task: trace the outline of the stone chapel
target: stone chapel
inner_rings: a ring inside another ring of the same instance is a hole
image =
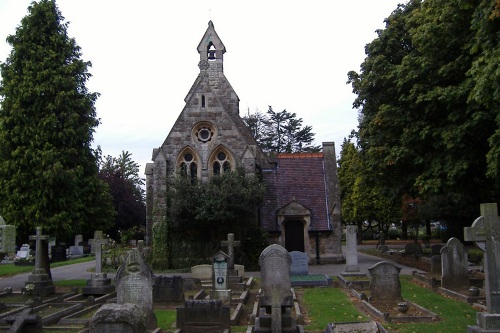
[[[249,175],[259,171],[267,187],[264,201],[259,208],[258,225],[270,235],[269,242],[282,245],[289,251],[302,251],[309,254],[310,264],[342,262],[340,202],[334,142],[323,142],[321,153],[297,153],[268,156],[261,150],[239,114],[239,98],[224,74],[223,61],[226,50],[211,21],[197,48],[200,58],[198,65],[200,72],[184,100],[186,104],[160,148],[153,149],[152,163],[146,164],[147,244],[151,245],[153,224],[166,220],[167,204],[166,196],[167,180],[181,170],[189,177],[204,181],[218,174],[232,170],[241,165]]]

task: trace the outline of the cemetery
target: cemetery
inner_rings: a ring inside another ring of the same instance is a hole
[[[331,322],[321,329],[325,332],[345,332],[356,329],[366,332],[389,332],[386,327],[411,323],[436,323],[443,320],[436,312],[419,304],[418,300],[405,298],[400,277],[400,266],[382,259],[366,270],[360,268],[355,233],[348,225],[346,232],[345,264],[339,264],[339,274],[311,274],[310,262],[298,251],[289,252],[278,244],[269,245],[261,254],[259,260],[260,271],[257,278],[254,272],[246,272],[244,266],[234,262],[234,249],[238,244],[232,233],[221,245],[222,250],[214,254],[210,263],[191,267],[190,272],[176,275],[155,274],[147,264],[142,247],[132,247],[117,270],[108,277],[109,272],[104,272],[102,262],[106,256],[108,240],[97,235],[92,244],[96,264],[83,288],[56,288],[37,261],[22,290],[7,288],[0,293],[0,331],[13,332],[109,332],[116,329],[125,332],[287,332],[308,332],[305,328],[310,321],[303,297],[309,288],[330,288],[343,290],[357,310],[369,319],[351,322]],[[457,239],[452,238],[444,245],[436,246],[432,251],[441,253],[441,274],[437,268],[422,273],[412,272],[413,283],[424,286],[434,293],[469,303],[478,311],[478,325],[491,325],[495,306],[487,306],[485,281],[472,281],[464,264],[467,252]],[[486,249],[485,223],[482,218],[465,231],[468,238],[478,240],[478,244]],[[159,310],[175,312],[175,321],[170,328],[160,327],[155,313]],[[432,288],[420,276],[440,274],[441,285]],[[480,293],[473,298],[461,299],[451,293],[464,294],[471,293],[475,284]],[[40,242],[49,238],[38,228],[33,240]]]

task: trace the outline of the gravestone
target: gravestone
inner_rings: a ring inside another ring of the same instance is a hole
[[[218,333],[227,332],[231,330],[230,317],[230,308],[222,304],[221,300],[186,300],[183,307],[177,307],[176,312],[176,328],[184,333],[199,333],[203,332]]]
[[[147,324],[145,320],[145,315],[142,308],[136,304],[127,303],[125,304],[106,304],[100,307],[92,317],[89,324],[90,333],[147,333],[151,331],[147,329]]]
[[[91,278],[86,282],[86,285],[81,292],[85,295],[102,295],[110,293],[115,291],[115,287],[111,283],[111,278],[107,278],[107,273],[102,273],[102,246],[109,243],[109,239],[96,239],[94,244],[95,250],[95,258],[96,263],[95,272],[91,274]]]
[[[431,247],[431,274],[434,275],[441,276],[442,274],[442,267],[441,250],[443,246],[444,245],[438,244],[433,244]]]
[[[184,291],[183,278],[180,276],[155,276],[154,284],[153,289],[153,302],[181,302],[185,300]]]
[[[468,267],[468,255],[465,247],[457,238],[451,237],[446,244],[441,250],[442,273],[441,278],[441,287],[443,288],[455,290],[464,289],[468,289],[470,286],[470,281]]]
[[[83,241],[83,235],[79,234],[75,236],[74,242],[74,246],[80,246]]]
[[[202,264],[204,265],[198,265],[191,267],[191,276],[195,278],[199,278],[202,281],[212,281],[213,275],[213,269],[212,265],[206,264]]]
[[[55,287],[52,281],[49,276],[42,267],[42,242],[45,238],[46,241],[49,237],[45,235],[42,235],[42,227],[36,227],[36,236],[30,236],[30,239],[36,239],[36,245],[35,268],[30,275],[28,277],[28,281],[25,282],[25,286],[30,284],[34,285],[34,292],[36,295],[45,296],[54,293]]]
[[[51,246],[51,257],[53,262],[67,261],[66,249],[65,245],[61,244],[57,244],[59,245]]]
[[[308,261],[309,259],[307,253],[302,252],[298,251],[291,251],[293,252],[289,252],[291,259],[290,274],[293,275],[307,275],[309,274],[308,267]]]
[[[20,258],[21,259],[26,259],[29,257],[30,253],[30,245],[28,244],[23,244],[20,249],[21,250],[17,251],[16,257]]]
[[[401,268],[389,262],[382,261],[367,269],[371,275],[370,288],[370,301],[385,302],[390,302],[402,300],[401,291],[401,286],[399,276]]]
[[[228,263],[229,257],[224,252],[220,251],[215,255],[214,255],[212,259],[213,275],[213,288],[217,290],[223,290],[228,289]]]
[[[70,256],[73,258],[77,258],[83,256],[84,253],[83,246],[79,245],[80,246],[70,246],[68,251]]]
[[[266,329],[268,324],[270,330],[274,333],[296,329],[295,324],[291,317],[291,309],[293,305],[293,297],[291,289],[290,269],[291,261],[290,255],[286,249],[279,245],[273,244],[264,249],[259,258],[259,264],[261,268],[261,291],[259,299],[260,314],[256,321],[256,332]]]
[[[212,299],[217,299],[222,300],[223,303],[231,305],[231,291],[229,288],[229,284],[228,263],[229,257],[224,252],[220,251],[212,257],[213,277],[213,288],[210,295]]]
[[[0,263],[6,254],[14,254],[16,249],[16,244],[15,240],[16,236],[16,227],[13,225],[7,225],[2,217],[0,215]]]
[[[146,319],[146,328],[151,329],[156,328],[156,318],[153,309],[153,290],[154,276],[152,271],[145,261],[141,253],[136,249],[132,249],[127,256],[124,263],[117,269],[116,278],[117,304],[121,304],[130,303],[135,304],[142,308]]]
[[[484,252],[484,259],[486,298],[487,312],[480,312],[476,314],[476,319],[477,325],[473,326],[468,326],[468,333],[485,332],[500,332],[500,279],[498,278],[500,275],[500,225],[496,203],[482,203],[480,207],[481,216],[474,221],[471,227],[464,228],[464,241],[474,241]]]
[[[360,268],[358,264],[357,238],[357,226],[351,225],[346,226],[346,265],[344,269],[345,273],[355,272],[359,272]]]
[[[407,255],[421,255],[423,252],[422,247],[419,243],[415,242],[411,242],[406,244],[405,243],[404,253]]]

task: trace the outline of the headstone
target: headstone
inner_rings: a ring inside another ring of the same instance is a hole
[[[36,227],[36,236],[30,236],[30,239],[36,239],[36,247],[35,268],[32,272],[32,274],[28,276],[28,281],[25,282],[25,286],[30,284],[34,285],[34,293],[41,296],[45,296],[51,294],[55,291],[55,287],[52,281],[49,276],[42,267],[42,241],[48,239],[49,237],[42,234],[42,227]]]
[[[90,329],[90,333],[146,333],[150,332],[147,327],[146,319],[142,309],[139,305],[130,303],[122,304],[106,304],[100,307],[92,317],[89,324]]]
[[[181,276],[155,276],[154,284],[153,289],[153,302],[181,302],[185,300],[184,292],[183,279]]]
[[[404,253],[407,255],[415,255],[415,254],[419,255],[423,253],[422,247],[419,243],[415,242],[410,242],[405,245]]]
[[[69,255],[73,258],[83,256],[83,246],[79,245],[80,246],[70,246],[69,249]]]
[[[374,301],[389,302],[402,300],[401,291],[401,286],[399,278],[399,275],[401,268],[389,262],[382,261],[369,268],[368,270],[371,276],[370,287],[370,301]]]
[[[20,258],[21,259],[26,259],[29,257],[30,253],[30,245],[28,244],[23,244],[20,249],[21,250],[17,251],[16,257]]]
[[[434,244],[430,246],[431,250],[431,255],[441,255],[441,250],[443,247],[443,245],[439,244]]]
[[[141,307],[146,317],[146,325],[148,329],[152,329],[156,328],[156,318],[153,311],[153,290],[154,276],[152,271],[145,261],[141,253],[136,249],[132,249],[127,256],[124,263],[118,269],[116,275],[117,304],[133,303]]]
[[[215,255],[214,255],[212,259],[213,273],[213,289],[228,290],[228,261],[229,257],[224,252],[220,251]]]
[[[75,236],[74,242],[74,246],[80,246],[83,241],[83,235],[79,234]]]
[[[291,258],[290,274],[293,275],[307,275],[309,274],[308,267],[308,258],[309,260],[307,253],[302,252],[298,251],[293,251],[289,253]]]
[[[351,225],[346,226],[346,265],[344,271],[348,273],[351,272],[359,272],[360,270],[358,263],[357,239],[357,226]]]
[[[500,272],[500,225],[496,203],[482,203],[480,207],[481,216],[474,221],[471,227],[464,228],[464,241],[474,241],[484,252],[484,259],[486,298],[487,312],[480,312],[476,314],[476,319],[477,325],[473,326],[468,326],[468,332],[472,333],[479,332],[500,332],[500,278],[499,280]]]
[[[293,306],[293,300],[291,288],[290,269],[291,259],[290,255],[286,249],[279,245],[273,244],[263,250],[259,258],[259,264],[261,268],[261,292],[259,300],[259,306],[265,309],[263,315],[259,316],[256,326],[262,325],[264,317],[270,314],[270,326],[271,332],[275,333],[282,332],[283,328],[283,314],[288,316],[290,308]]]
[[[56,246],[51,246],[52,261],[55,262],[66,261],[67,259],[66,253],[66,249],[64,245],[60,244]]]
[[[234,234],[230,233],[229,232],[227,241],[222,241],[222,246],[228,248],[228,252],[227,254],[229,258],[228,261],[228,267],[230,270],[234,270],[234,247],[239,247],[240,245],[240,241],[234,241]]]
[[[111,278],[107,278],[107,273],[102,273],[102,245],[105,245],[109,243],[109,239],[96,239],[94,246],[95,248],[95,257],[96,262],[95,273],[91,274],[91,278],[86,282],[86,285],[81,292],[85,295],[102,295],[110,293],[115,291],[115,287],[111,283]]]
[[[198,265],[191,267],[191,276],[195,278],[199,278],[202,281],[212,281],[213,273],[213,269],[212,265],[204,264],[202,265]]]
[[[186,300],[184,303],[184,307],[177,307],[176,318],[176,328],[183,333],[196,333],[205,332],[216,333],[229,332],[231,328],[230,317],[230,308],[222,304],[221,300]]]
[[[11,254],[15,253],[16,247],[16,227],[13,225],[7,225],[2,217],[0,215],[0,253],[4,254],[0,256],[0,263],[3,259],[3,255],[7,254]]]
[[[457,238],[451,237],[446,244],[441,250],[442,274],[441,277],[441,286],[442,288],[458,290],[470,287],[470,281],[468,267],[468,255],[465,247]]]

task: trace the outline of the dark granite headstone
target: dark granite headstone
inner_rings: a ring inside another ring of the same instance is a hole
[[[183,278],[180,276],[155,276],[155,280],[153,288],[153,301],[158,302],[182,302],[185,298],[184,293],[183,282]]]
[[[61,245],[51,246],[52,260],[54,262],[66,261],[67,259],[65,246]]]
[[[181,330],[184,333],[197,333],[202,332],[221,333],[226,330],[230,330],[230,308],[223,305],[221,300],[186,300],[184,303],[184,307],[177,307],[176,318],[176,328]]]
[[[413,242],[409,243],[408,242],[405,246],[404,253],[407,255],[412,255],[417,254],[419,255],[423,253],[422,247],[419,243]]]

